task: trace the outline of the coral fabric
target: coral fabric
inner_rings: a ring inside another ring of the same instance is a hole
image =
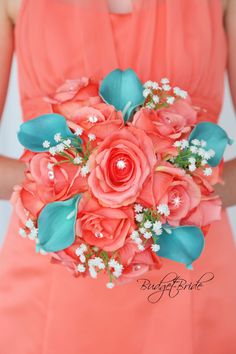
[[[236,298],[236,284],[234,274],[236,267],[235,250],[232,233],[226,211],[222,211],[222,220],[211,225],[202,257],[194,263],[194,270],[188,270],[182,265],[166,260],[161,270],[148,272],[144,277],[157,284],[168,272],[175,272],[189,282],[195,281],[206,272],[214,273],[215,278],[200,290],[185,290],[172,299],[165,294],[159,302],[153,304],[147,301],[148,292],[140,289],[140,283],[134,281],[110,290],[105,287],[106,277],[102,276],[97,280],[88,278],[76,279],[63,267],[50,264],[50,257],[36,254],[33,243],[18,236],[17,216],[13,213],[0,257],[0,354],[7,354],[173,354],[236,354],[235,330],[236,326],[235,306]],[[158,80],[163,76],[168,77],[172,83],[188,91],[195,105],[204,107],[200,120],[217,121],[222,104],[227,51],[226,39],[223,30],[221,0],[133,0],[133,12],[129,14],[109,14],[107,0],[23,0],[15,30],[15,37],[21,99],[24,121],[51,110],[43,97],[53,92],[64,80],[87,76],[101,77],[117,67],[124,69],[131,66],[144,82],[149,79]]]

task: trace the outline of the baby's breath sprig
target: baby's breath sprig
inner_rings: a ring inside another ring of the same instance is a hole
[[[19,228],[19,234],[21,237],[31,239],[29,240],[36,242],[34,243],[39,244],[38,234],[37,221],[34,219],[30,217],[29,216],[25,223],[24,227]],[[48,253],[45,251],[40,247],[39,249],[38,247],[38,252],[43,255],[45,255]]]
[[[60,164],[69,163],[76,165],[81,165],[81,174],[84,178],[90,171],[89,170],[88,162],[92,149],[91,145],[91,141],[95,140],[96,136],[93,134],[88,134],[88,141],[83,150],[82,145],[78,136],[82,134],[82,130],[75,132],[75,138],[71,137],[70,139],[64,139],[60,133],[56,133],[54,137],[55,143],[56,141],[58,145],[50,147],[50,142],[45,140],[42,144],[44,148],[49,148],[49,153],[53,156],[59,156],[64,158],[54,163],[50,163],[48,166],[48,175],[51,180],[55,179],[54,178],[54,174],[53,167]]]
[[[77,272],[82,273],[88,271],[92,278],[97,278],[98,273],[102,271],[106,271],[109,278],[109,282],[107,283],[107,287],[110,288],[114,287],[114,280],[120,277],[122,273],[123,266],[120,262],[119,256],[118,252],[114,252],[110,253],[98,248],[98,247],[82,243],[76,250],[75,252],[78,257],[80,262],[77,265]]]
[[[84,162],[88,161],[90,155],[92,150],[91,143],[92,140],[93,142],[93,139],[89,140],[88,140],[85,146],[85,151],[84,149],[83,154]]]
[[[168,107],[174,104],[177,100],[181,99],[185,99],[188,97],[188,93],[178,87],[172,87],[170,86],[170,82],[168,78],[162,78],[160,82],[161,83],[155,82],[150,80],[144,83],[143,88],[144,86],[143,95],[145,98],[144,107],[155,110],[162,108]]]
[[[155,208],[145,208],[141,205],[136,203],[134,206],[135,214],[135,220],[138,228],[134,230],[131,234],[131,239],[137,244],[137,248],[141,251],[144,251],[147,243],[151,238],[155,242],[151,244],[152,251],[157,252],[161,248],[158,244],[158,240],[163,231],[163,226],[161,221],[161,217],[163,216],[167,217],[170,212],[168,205],[164,204],[160,204]]]
[[[169,158],[169,162],[173,163],[177,167],[183,168],[185,170],[189,173],[194,172],[198,168],[202,168],[205,176],[210,176],[212,173],[212,169],[208,166],[208,160],[215,156],[215,151],[212,149],[207,150],[207,141],[203,140],[194,139],[190,141],[184,139],[177,141],[172,145],[178,149],[178,156]]]
[[[52,144],[49,141],[45,140],[42,144],[43,147],[48,149],[49,153],[53,156],[58,155],[68,158],[68,162],[71,162],[69,158],[72,152],[76,155],[78,152],[82,152],[83,151],[82,146],[79,139],[77,137],[63,138],[59,132],[54,135],[54,139],[57,144],[53,146],[49,146]],[[69,150],[70,154],[67,154]]]

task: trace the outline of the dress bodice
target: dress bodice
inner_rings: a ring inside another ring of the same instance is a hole
[[[162,77],[168,77],[172,83],[188,91],[192,98],[194,104],[207,110],[207,119],[216,120],[220,112],[223,98],[224,80],[227,52],[226,40],[223,25],[223,18],[221,0],[133,0],[133,11],[129,14],[110,14],[106,0],[23,0],[15,30],[16,48],[19,74],[20,92],[24,118],[28,119],[39,114],[48,112],[47,103],[42,100],[43,96],[50,94],[67,79],[73,79],[83,76],[92,76],[103,77],[111,70],[119,67],[123,69],[130,67],[136,71],[143,82],[149,79],[158,81]]]

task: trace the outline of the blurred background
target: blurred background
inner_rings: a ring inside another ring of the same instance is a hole
[[[20,156],[22,149],[16,138],[16,133],[21,122],[21,113],[18,90],[17,72],[16,62],[14,58],[12,69],[9,89],[5,108],[2,119],[0,133],[0,154],[16,158]],[[228,133],[235,142],[233,146],[227,148],[225,159],[230,159],[236,157],[236,119],[230,96],[227,79],[226,76],[225,86],[224,104],[222,110],[221,118],[219,123]],[[2,244],[7,227],[11,210],[10,202],[5,201],[0,201],[0,246]],[[236,206],[227,209],[234,232],[235,240],[236,242]]]

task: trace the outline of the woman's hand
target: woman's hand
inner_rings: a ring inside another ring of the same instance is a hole
[[[13,159],[1,156],[0,157],[0,199],[9,199],[11,195],[14,185],[19,184],[21,183],[24,177],[25,164],[20,161]]]
[[[236,112],[236,0],[227,0],[226,5],[224,16],[224,21],[225,31],[227,36],[228,48],[228,56],[227,69],[230,89],[231,95],[235,110]],[[235,186],[236,182],[236,158],[226,162],[223,168],[223,174],[222,178],[226,184],[216,186],[216,193],[219,194],[222,199],[224,207],[232,206],[236,204],[236,190]],[[236,141],[233,146],[235,150]]]
[[[236,185],[235,187],[236,181],[236,157],[235,159],[225,162],[224,166],[223,167],[223,173],[222,178],[224,182],[224,185],[218,184],[214,186],[216,194],[220,196],[222,200],[224,208],[232,206],[236,204]]]
[[[6,97],[9,80],[12,58],[14,47],[14,35],[13,37],[14,26],[11,14],[10,14],[12,7],[10,4],[13,4],[13,1],[10,2],[6,0],[0,0],[0,117],[2,114],[4,105]],[[24,163],[10,158],[0,156],[0,199],[8,199],[11,194],[13,186],[21,182],[24,176],[23,172],[25,168]],[[20,1],[14,1],[19,8]]]

